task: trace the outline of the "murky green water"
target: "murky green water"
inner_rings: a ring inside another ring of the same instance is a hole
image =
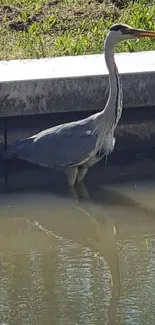
[[[99,187],[93,190],[92,196],[86,201],[78,201],[73,198],[56,196],[49,192],[11,191],[0,194],[0,324],[11,325],[76,325],[97,325],[110,324],[133,325],[137,324],[154,325],[155,321],[155,204],[153,205],[153,193],[155,193],[155,183],[141,185],[140,183],[106,188]],[[132,201],[132,193],[134,193],[134,201]],[[142,197],[142,205],[140,201]]]

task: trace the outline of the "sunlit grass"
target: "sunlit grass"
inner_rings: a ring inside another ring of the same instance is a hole
[[[155,2],[151,0],[139,0],[135,1],[119,0],[48,0],[0,0],[0,59],[35,58],[68,55],[93,54],[103,52],[103,44],[107,29],[114,23],[119,22],[127,23],[135,27],[150,29],[155,30]],[[152,39],[144,39],[136,42],[134,41],[121,43],[117,48],[117,51],[128,51],[155,50],[155,41]]]

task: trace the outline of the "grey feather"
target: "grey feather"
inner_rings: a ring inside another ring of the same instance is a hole
[[[19,142],[6,151],[5,158],[15,156],[21,159],[29,161],[36,164],[52,167],[61,167],[75,165],[79,165],[83,161],[88,159],[94,149],[95,150],[97,136],[92,133],[93,125],[93,121],[89,119],[85,120],[82,120],[80,124],[76,122],[72,123],[67,123],[56,127],[50,128],[35,135],[23,141]]]

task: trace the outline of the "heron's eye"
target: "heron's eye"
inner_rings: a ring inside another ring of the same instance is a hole
[[[126,34],[124,35],[129,34],[130,34],[130,30],[127,28],[125,28],[121,30],[122,34]]]

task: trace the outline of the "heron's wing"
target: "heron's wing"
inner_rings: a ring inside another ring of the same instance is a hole
[[[80,125],[75,123],[71,124],[69,123],[61,126],[55,127],[41,132],[32,137],[18,143],[13,146],[8,151],[8,156],[13,155],[22,159],[30,161],[37,164],[48,166],[65,166],[74,165],[78,164],[88,158],[91,153],[95,148],[96,144],[96,135],[92,133],[92,131],[88,125]]]

